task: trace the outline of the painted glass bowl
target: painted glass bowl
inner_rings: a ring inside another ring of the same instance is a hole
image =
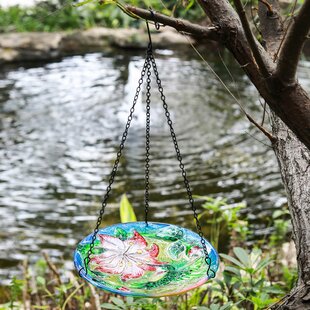
[[[151,222],[147,225],[143,222],[130,222],[132,223],[117,224],[99,230],[95,243],[93,254],[87,268],[87,274],[85,270],[84,259],[87,255],[91,241],[92,233],[79,243],[74,254],[74,261],[76,269],[80,272],[80,276],[97,287],[111,292],[127,296],[159,297],[180,294],[204,284],[209,278],[207,274],[208,267],[205,261],[205,256],[203,252],[199,235],[189,230],[173,225],[163,223]],[[218,270],[219,261],[218,254],[206,239],[206,245],[211,262],[211,269],[214,273]]]

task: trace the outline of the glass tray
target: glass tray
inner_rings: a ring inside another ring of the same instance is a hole
[[[147,226],[144,222],[132,222],[113,225],[99,230],[96,238],[95,245],[86,273],[84,261],[91,242],[92,233],[79,243],[74,254],[74,261],[76,269],[80,272],[80,276],[95,286],[102,289],[125,296],[155,297],[177,295],[197,287],[205,283],[209,278],[207,274],[208,267],[206,263],[199,235],[187,229],[165,223],[149,222]],[[211,262],[211,269],[215,274],[219,265],[218,253],[206,239],[206,245]]]

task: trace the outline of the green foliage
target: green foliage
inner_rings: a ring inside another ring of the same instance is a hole
[[[285,293],[291,290],[297,279],[297,270],[283,265],[280,261],[280,249],[287,236],[287,210],[275,210],[271,224],[274,228],[274,232],[268,240],[263,240],[257,244],[272,245],[267,254],[256,248],[250,251],[238,246],[229,248],[233,255],[221,254],[223,272],[218,274],[216,278],[201,287],[186,294],[162,299],[157,298],[151,299],[116,296],[99,290],[95,293],[100,300],[102,309],[137,310],[159,310],[170,309],[177,304],[179,310],[195,309],[200,310],[243,310],[252,309],[256,310],[263,309],[280,299]],[[94,297],[88,285],[77,277],[73,275],[60,283],[46,259],[39,259],[35,265],[28,267],[25,278],[21,280],[13,278],[9,289],[9,300],[5,303],[0,305],[0,310],[22,309],[22,293],[29,282],[35,282],[35,288],[27,286],[28,296],[37,296],[37,299],[32,300],[33,309],[48,309],[52,307],[56,309],[67,309],[68,304],[73,309],[82,309],[95,307],[93,303]],[[245,240],[249,233],[248,221],[239,219],[239,213],[246,205],[242,203],[230,205],[225,199],[204,197],[205,202],[203,206],[205,210],[200,216],[201,221],[215,227],[214,236],[218,239],[224,231],[236,244],[245,244]],[[127,197],[123,194],[120,205],[120,215],[122,222],[135,221],[136,217],[133,209]],[[67,272],[62,267],[58,272],[62,279]],[[36,303],[39,297],[41,305]]]
[[[11,282],[10,289],[11,300],[10,301],[10,309],[15,309],[15,306],[19,307],[18,306],[18,302],[22,296],[23,288],[25,281],[23,280],[18,279],[15,277],[14,276]],[[18,309],[17,307],[16,309]]]
[[[231,236],[240,240],[245,240],[248,233],[248,225],[247,221],[239,219],[239,214],[240,210],[246,207],[246,203],[228,204],[226,199],[219,198],[214,198],[205,196],[203,197],[197,197],[206,201],[202,206],[205,210],[198,217],[203,225],[208,228],[207,235],[209,239],[215,248],[218,248],[218,245],[220,237],[224,237]]]
[[[270,267],[273,262],[269,256],[264,257],[260,249],[254,249],[249,253],[241,248],[237,247],[233,249],[235,257],[224,254],[220,255],[229,263],[225,265],[223,276],[223,280],[216,280],[220,287],[220,291],[223,295],[227,294],[232,301],[240,301],[240,305],[247,309],[250,305],[254,309],[263,309],[268,305],[278,300],[280,296],[284,295],[284,292],[279,284],[272,284],[268,279],[267,269]]]
[[[124,194],[121,199],[120,206],[120,218],[122,223],[133,222],[137,221],[137,219],[134,211],[132,206],[129,201],[126,195]]]
[[[0,32],[6,32],[15,31],[19,32],[30,31],[54,31],[78,29],[85,29],[96,26],[100,26],[113,28],[122,27],[138,27],[139,24],[133,16],[128,16],[129,11],[125,14],[124,5],[131,5],[147,9],[151,8],[155,11],[160,12],[169,16],[177,17],[197,22],[204,20],[206,17],[204,12],[195,0],[167,0],[163,1],[151,0],[104,0],[100,1],[96,0],[54,0],[52,1],[46,0],[38,3],[34,8],[21,8],[17,6],[11,7],[7,9],[0,9]],[[291,15],[293,3],[287,7],[287,14]],[[257,6],[259,1],[253,0],[252,6]],[[302,4],[305,0],[298,0],[298,5]],[[242,0],[245,6],[249,1]]]
[[[224,305],[216,304],[209,305],[211,306],[209,307],[203,306],[199,306],[195,309],[200,310],[227,310],[232,309],[233,305],[233,304],[234,303],[230,302]]]
[[[298,277],[298,275],[297,268],[290,268],[286,266],[283,266],[281,270],[281,273],[283,281],[281,282],[284,290],[287,292],[292,290],[297,281]]]
[[[110,303],[104,303],[100,305],[104,309],[108,309],[129,310],[133,309],[140,310],[154,310],[158,309],[158,305],[163,302],[162,301],[158,299],[154,299],[140,298],[134,298],[130,296],[131,297],[127,297],[124,300],[116,297],[111,297],[110,299]]]
[[[274,233],[271,235],[270,240],[270,247],[279,247],[283,242],[283,240],[285,240],[287,235],[290,230],[291,226],[290,224],[290,220],[288,220],[289,212],[287,209],[281,209],[273,212],[272,217],[272,225],[274,229]]]
[[[99,297],[104,299],[101,304],[101,309],[138,310],[156,310],[171,309],[173,305],[177,304],[180,310],[190,309],[211,310],[263,309],[280,298],[284,293],[285,282],[293,278],[291,270],[285,269],[285,277],[282,282],[275,283],[271,283],[267,269],[272,267],[273,262],[268,256],[264,257],[261,250],[255,249],[249,253],[243,249],[237,247],[233,249],[234,256],[222,254],[220,255],[227,262],[223,274],[218,276],[215,280],[185,295],[167,298],[164,300],[157,298],[151,299],[145,298],[121,297],[117,297],[113,294],[104,293],[104,291],[98,290]],[[70,303],[71,307],[75,309],[84,309],[86,304],[90,304],[93,299],[88,286],[83,281],[76,277],[73,277],[59,285],[46,265],[46,269],[38,268],[35,267],[32,273],[36,281],[37,291],[29,290],[30,296],[38,296],[43,304],[53,305],[55,309],[66,309],[66,305]],[[21,309],[21,294],[26,284],[25,279],[19,280],[13,277],[11,287],[10,302],[5,304],[0,305],[0,310]],[[33,309],[49,309],[49,307],[34,304]],[[44,272],[44,277],[37,275]],[[64,270],[62,269],[58,272],[64,274]]]
[[[119,2],[121,1],[102,1],[101,5],[99,1],[91,0],[87,0],[78,2],[74,1],[69,2],[57,0],[59,1],[44,1],[31,8],[22,8],[18,6],[10,7],[6,9],[0,9],[0,32],[5,32],[44,31],[48,32],[55,31],[79,29],[87,29],[95,26],[99,26],[112,28],[123,27],[137,27],[140,22],[124,13],[123,4],[129,4],[148,9],[150,6],[155,10],[171,16],[181,17],[196,21],[204,16],[203,12],[194,0],[182,1],[175,1],[135,0]]]
[[[113,17],[111,15],[113,7],[103,10],[98,3],[84,6],[82,7],[77,7],[70,5],[61,6],[53,3],[54,2],[42,2],[31,8],[21,8],[17,6],[10,7],[6,9],[0,9],[0,32],[7,32],[42,31],[46,32],[79,29],[87,29],[97,25],[99,26],[112,27],[113,21]]]

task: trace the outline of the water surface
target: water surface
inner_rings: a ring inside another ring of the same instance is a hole
[[[33,262],[39,257],[42,249],[47,249],[52,257],[71,259],[76,243],[89,233],[93,228],[130,107],[143,62],[143,54],[136,52],[132,55],[118,51],[117,55],[97,54],[69,57],[57,62],[43,64],[7,67],[0,72],[0,247],[1,283],[19,272],[17,265],[28,255]],[[168,51],[157,54],[159,70],[187,171],[195,194],[227,197],[230,202],[247,201],[246,212],[255,228],[257,234],[264,234],[264,229],[273,210],[282,206],[286,202],[275,157],[265,138],[245,119],[236,103],[201,61]],[[193,228],[192,213],[186,199],[185,191],[156,87],[152,83],[151,148],[151,187],[150,220],[168,222]],[[145,130],[144,95],[138,103],[129,136],[103,224],[106,225],[119,222],[118,205],[121,194],[127,193],[134,206],[139,220],[143,220]],[[262,116],[260,104],[255,89],[228,56],[224,55],[234,77],[234,83],[222,64],[211,60],[211,64],[248,110],[259,120]],[[309,88],[309,62],[303,61],[300,71],[301,80]]]

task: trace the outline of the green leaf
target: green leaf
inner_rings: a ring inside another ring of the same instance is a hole
[[[254,287],[258,288],[263,285],[263,284],[265,281],[265,279],[263,278],[254,283]]]
[[[128,296],[127,298],[126,296],[126,301],[127,305],[133,305],[134,303],[134,298],[132,296]]]
[[[115,310],[119,310],[120,308],[112,304],[106,303],[102,303],[104,304],[101,304],[102,309],[108,309]]]
[[[233,274],[224,271],[223,274],[223,278],[224,284],[228,287],[230,287],[232,282],[232,278],[234,277]]]
[[[116,297],[111,297],[110,300],[117,306],[121,309],[126,309],[126,305],[123,300],[120,299]]]
[[[283,211],[281,210],[277,210],[273,212],[272,217],[274,219],[281,217],[283,215]]]
[[[87,0],[80,2],[76,4],[74,4],[75,7],[79,7],[94,1],[95,0]]]
[[[45,278],[44,278],[40,276],[39,275],[36,279],[38,285],[41,286],[45,286],[46,285],[46,281]]]
[[[225,269],[225,271],[231,272],[232,273],[239,277],[241,277],[240,270],[236,268],[230,266],[226,266]]]
[[[251,262],[249,256],[245,250],[239,247],[235,247],[233,250],[234,253],[237,257],[242,263],[244,266],[249,267],[251,266]]]
[[[264,268],[270,264],[271,264],[273,260],[269,258],[268,258],[261,260],[257,266],[256,269],[257,272]]]
[[[221,306],[220,310],[225,310],[232,309],[230,308],[234,305],[233,304],[232,302],[229,302],[225,305]]]
[[[121,199],[120,206],[120,215],[121,221],[122,223],[133,222],[137,221],[135,213],[132,206],[129,201],[126,195],[124,194]]]
[[[269,286],[270,287],[264,287],[263,290],[265,293],[274,294],[278,296],[282,295],[283,293],[284,295],[284,291],[281,288]]]
[[[194,5],[195,1],[194,0],[190,0],[192,1],[189,1],[188,5],[186,6],[185,11],[187,11]]]
[[[220,254],[220,256],[236,265],[242,269],[246,268],[245,267],[243,264],[233,257],[230,256],[225,254]]]
[[[211,304],[210,306],[210,310],[220,310],[220,308],[221,306],[217,304]]]

